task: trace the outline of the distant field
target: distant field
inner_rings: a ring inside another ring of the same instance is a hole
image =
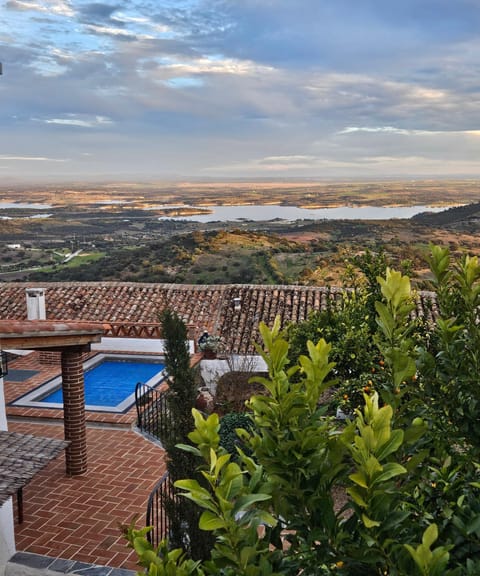
[[[161,183],[141,184],[123,183],[29,189],[10,189],[1,191],[0,202],[45,203],[49,218],[31,218],[42,212],[28,207],[0,210],[0,215],[11,219],[0,219],[0,280],[68,281],[73,280],[115,280],[153,282],[183,282],[195,284],[238,283],[260,283],[343,284],[351,273],[349,263],[354,255],[368,249],[375,253],[383,249],[394,266],[404,266],[419,287],[428,280],[426,258],[429,242],[448,245],[455,254],[480,253],[480,204],[480,182],[471,180],[445,181],[424,180],[411,182],[285,182]],[[404,205],[468,205],[463,208],[410,220],[366,221],[331,220],[213,222],[204,224],[173,219],[159,220],[164,205],[274,204],[313,207],[330,207],[347,204],[381,206]],[[64,263],[65,255],[82,249],[82,255]]]
[[[228,182],[203,183],[187,182],[163,182],[144,184],[126,182],[83,186],[28,188],[2,190],[0,198],[6,202],[23,201],[46,203],[58,208],[62,207],[76,211],[97,205],[99,211],[112,214],[121,214],[133,208],[145,208],[160,204],[208,205],[213,204],[274,204],[307,207],[332,207],[342,205],[368,205],[385,206],[422,204],[439,206],[480,201],[480,180],[417,180],[410,181],[334,182]]]

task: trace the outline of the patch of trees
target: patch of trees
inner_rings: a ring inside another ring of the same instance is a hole
[[[29,274],[29,279],[33,281],[101,281],[158,282],[180,282],[228,284],[233,283],[281,283],[282,277],[271,258],[271,254],[283,251],[291,252],[293,245],[298,249],[298,245],[282,239],[269,238],[274,247],[264,247],[265,236],[240,232],[240,236],[245,236],[249,248],[245,248],[237,242],[233,244],[225,244],[220,244],[220,250],[216,240],[225,236],[223,232],[210,231],[196,232],[174,236],[161,242],[156,241],[134,248],[109,248],[106,255],[98,261],[91,261],[76,267],[59,267],[50,271],[41,271]]]
[[[476,202],[464,206],[452,207],[437,213],[424,212],[413,217],[412,219],[419,222],[433,226],[437,226],[446,225],[461,221],[467,220],[473,218],[480,218],[480,202]]]

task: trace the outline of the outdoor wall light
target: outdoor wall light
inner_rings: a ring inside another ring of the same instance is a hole
[[[0,378],[1,378],[7,374],[8,374],[8,360],[6,352],[2,351],[0,357]]]

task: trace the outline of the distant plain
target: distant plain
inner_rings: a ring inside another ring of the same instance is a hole
[[[276,182],[188,182],[76,184],[3,189],[0,195],[0,238],[3,248],[0,258],[0,280],[70,281],[74,280],[211,283],[267,283],[342,284],[352,280],[349,262],[355,254],[367,250],[376,253],[383,250],[395,265],[403,267],[421,288],[429,283],[426,261],[429,242],[449,245],[454,253],[479,253],[480,180],[412,180],[408,181],[334,182],[288,181]],[[383,220],[322,220],[302,219],[291,221],[273,217],[262,220],[220,221],[199,223],[184,218],[206,211],[203,207],[232,206],[285,206],[306,208],[415,206],[443,208],[466,205],[466,208],[407,219]]]

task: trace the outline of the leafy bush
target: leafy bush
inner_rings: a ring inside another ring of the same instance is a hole
[[[428,393],[436,410],[442,415],[441,422],[448,424],[448,435],[452,438],[452,432],[460,443],[466,442],[466,447],[478,459],[480,447],[480,422],[477,415],[480,408],[478,389],[478,376],[480,372],[480,325],[478,319],[478,311],[480,304],[480,264],[477,257],[464,256],[460,261],[452,263],[449,249],[432,245],[430,263],[434,278],[433,284],[438,296],[439,317],[431,339],[425,342],[422,348],[422,370],[426,375],[428,383]]]
[[[381,298],[375,302],[375,331],[370,331],[372,358],[350,368],[337,368],[331,360],[333,353],[343,362],[341,338],[333,346],[322,339],[305,342],[306,353],[295,351],[281,333],[278,318],[271,330],[260,324],[264,347],[256,347],[268,367],[268,376],[256,376],[255,381],[263,386],[266,393],[252,396],[248,403],[254,428],[241,427],[237,433],[249,451],[239,449],[237,462],[221,444],[219,415],[214,414],[205,419],[194,409],[195,429],[188,436],[191,443],[181,447],[201,460],[201,484],[196,478],[177,480],[176,487],[202,510],[199,526],[216,537],[210,561],[188,566],[192,575],[219,574],[224,576],[325,575],[455,576],[479,574],[480,542],[480,470],[477,414],[468,405],[475,403],[475,371],[480,353],[477,311],[480,295],[480,266],[476,259],[466,258],[451,267],[447,250],[432,248],[432,264],[439,297],[440,322],[430,330],[420,330],[411,314],[414,300],[408,277],[388,268],[378,280]],[[340,386],[358,396],[351,408],[351,421],[339,422],[328,415],[320,400],[334,382],[335,371],[355,375],[340,382]],[[142,540],[135,545],[144,566],[151,550]],[[164,546],[156,566],[172,561]],[[352,310],[339,310],[348,325]],[[333,319],[335,330],[355,331],[355,326],[338,327]],[[179,570],[187,566],[179,551]],[[343,493],[342,505],[338,506],[338,493]]]
[[[373,340],[369,315],[366,308],[367,294],[363,291],[343,293],[340,304],[333,297],[328,299],[329,305],[326,310],[312,313],[306,322],[290,325],[288,331],[292,363],[296,362],[301,355],[306,353],[308,340],[316,341],[321,338],[325,339],[331,346],[331,357],[335,364],[334,374],[341,380],[355,378],[373,369],[378,361],[378,351]]]
[[[237,447],[242,447],[244,450],[244,444],[240,439],[236,431],[239,428],[249,431],[252,429],[253,425],[251,418],[245,413],[230,412],[226,414],[221,418],[220,423],[219,434],[220,438],[219,445],[227,451],[235,460],[237,456]]]
[[[203,351],[210,350],[208,351],[216,352],[222,347],[223,343],[221,337],[218,335],[210,335],[206,334],[200,338],[199,343],[199,349]]]

